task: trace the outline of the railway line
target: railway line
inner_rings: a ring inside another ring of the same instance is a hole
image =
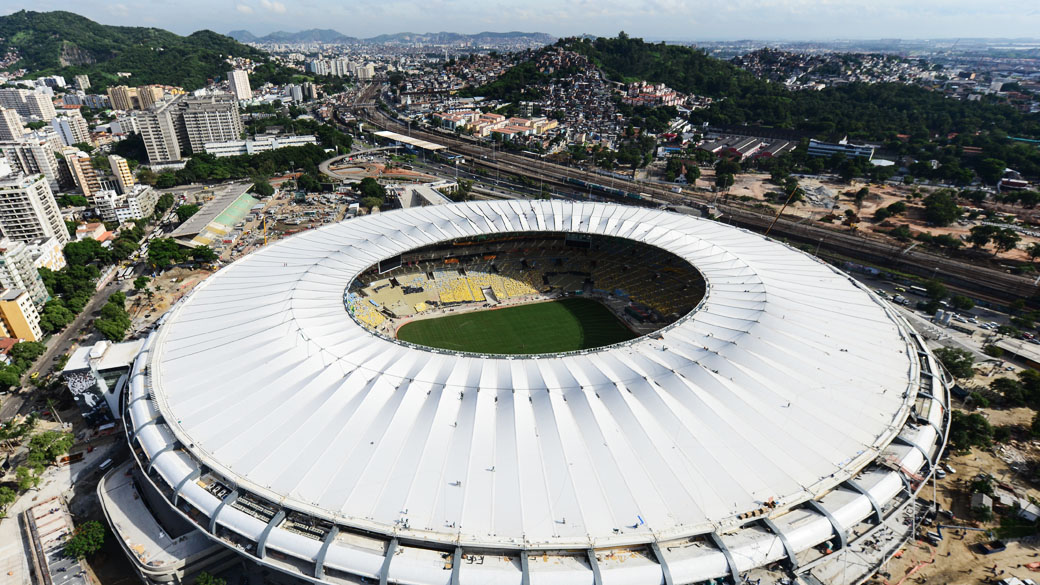
[[[883,237],[805,223],[803,218],[792,219],[785,216],[777,220],[771,231],[773,235],[798,243],[814,245],[818,250],[924,278],[939,278],[954,290],[991,303],[1005,305],[1019,298],[1030,298],[1038,293],[1037,284],[1031,279],[990,267],[981,266],[896,244]],[[597,197],[622,199],[631,204],[686,206],[703,208],[713,202],[706,194],[690,193],[677,194],[660,185],[606,176],[592,172],[547,162],[535,156],[495,151],[489,159],[489,149],[465,139],[415,128],[408,128],[373,105],[367,104],[359,109],[367,122],[384,129],[409,132],[411,136],[446,145],[454,152],[467,156],[473,165],[500,172],[539,180],[559,190],[571,193],[595,193]],[[764,231],[773,220],[773,215],[732,203],[719,203],[715,205],[728,222],[759,232]],[[586,186],[581,189],[576,181]]]

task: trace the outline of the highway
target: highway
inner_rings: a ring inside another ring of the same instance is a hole
[[[980,299],[1005,304],[1019,298],[1033,296],[1038,290],[1033,280],[1004,271],[938,255],[917,248],[906,252],[910,244],[902,245],[882,236],[803,222],[803,218],[790,218],[786,216],[778,219],[770,235],[817,246],[832,254],[883,266],[925,278],[940,278],[952,288]],[[574,191],[576,186],[566,181],[572,179],[603,185],[612,183],[618,189],[644,195],[642,200],[624,198],[628,204],[698,206],[710,205],[713,194],[690,192],[676,194],[663,185],[601,175],[594,172],[547,162],[535,156],[491,150],[479,144],[451,135],[428,131],[412,126],[409,133],[414,137],[449,146],[453,152],[466,156],[471,164],[503,173],[539,180],[558,190]],[[757,231],[764,231],[774,216],[734,202],[717,204],[717,208],[729,222]],[[372,105],[377,85],[373,84],[362,93],[369,99],[359,100],[358,115],[368,123],[383,129],[407,132],[406,126]]]

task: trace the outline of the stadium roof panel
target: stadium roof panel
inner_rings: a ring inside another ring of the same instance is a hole
[[[391,140],[420,148],[425,150],[432,151],[443,150],[447,148],[446,146],[424,140],[415,138],[390,131],[376,131],[374,135]]]
[[[631,544],[710,532],[771,501],[785,508],[838,485],[875,458],[897,433],[909,413],[918,364],[903,322],[867,290],[825,263],[759,235],[711,221],[657,210],[601,203],[508,201],[435,206],[376,214],[302,233],[243,258],[201,284],[167,316],[151,352],[150,383],[166,423],[190,453],[240,486],[290,507],[364,529],[422,540],[556,548]],[[353,320],[344,309],[343,291],[358,274],[383,258],[448,239],[521,230],[567,231],[629,238],[665,249],[691,262],[703,275],[709,288],[699,309],[659,332],[620,345],[562,355],[531,357],[477,356],[417,348],[379,337]]]

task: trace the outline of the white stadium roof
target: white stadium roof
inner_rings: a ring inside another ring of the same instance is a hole
[[[534,548],[598,547],[656,541],[713,531],[772,500],[782,508],[816,497],[866,466],[896,436],[908,415],[918,374],[916,352],[903,325],[883,302],[845,275],[807,255],[753,233],[710,221],[657,210],[598,203],[509,201],[435,206],[372,215],[296,235],[244,258],[205,281],[168,315],[151,349],[149,375],[153,397],[172,432],[194,457],[244,488],[292,508],[366,530],[429,541]],[[344,308],[344,290],[359,273],[384,258],[440,241],[481,234],[538,230],[591,233],[632,239],[665,249],[689,261],[707,280],[706,297],[695,312],[654,334],[602,349],[540,357],[494,357],[420,349],[380,337],[355,322]]]

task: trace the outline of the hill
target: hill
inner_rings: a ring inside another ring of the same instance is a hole
[[[205,85],[207,79],[226,75],[227,66],[224,60],[226,56],[243,57],[265,62],[267,54],[207,29],[182,37],[163,29],[104,25],[70,12],[36,12],[23,10],[0,18],[0,51],[16,50],[21,58],[11,69],[25,68],[35,75],[60,74],[68,77],[78,74],[89,74],[95,91],[120,81],[115,72],[131,72],[130,79],[121,81],[134,85],[153,83],[176,85],[191,89]]]
[[[240,42],[275,43],[303,43],[310,42],[333,43],[406,44],[421,42],[433,44],[453,44],[470,43],[480,45],[499,45],[505,43],[533,45],[549,45],[557,39],[545,33],[509,32],[485,32],[469,34],[447,32],[431,33],[414,33],[408,32],[380,35],[364,39],[348,36],[331,29],[311,29],[297,32],[278,31],[259,37],[246,30],[229,31],[228,36]]]
[[[331,29],[310,29],[305,31],[293,32],[277,31],[261,37],[254,35],[248,31],[243,30],[229,31],[228,36],[240,42],[275,43],[304,43],[308,42],[331,43],[341,43],[356,42],[358,39],[343,34]]]

